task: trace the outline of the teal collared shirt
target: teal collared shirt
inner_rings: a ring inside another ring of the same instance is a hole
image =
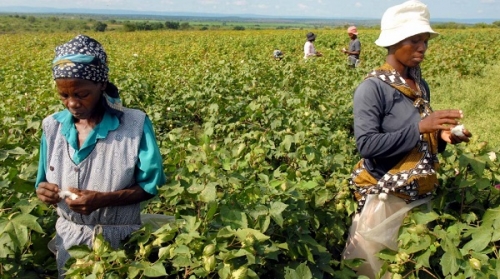
[[[141,139],[138,154],[137,171],[136,169],[135,178],[138,185],[148,193],[153,195],[157,195],[157,187],[166,184],[166,178],[163,171],[162,158],[156,140],[151,121],[146,115],[143,130],[143,135]],[[70,146],[76,151],[73,156],[72,160],[77,164],[83,161],[93,150],[99,139],[106,138],[108,132],[117,129],[120,124],[119,119],[115,116],[107,112],[105,113],[101,122],[94,127],[81,147],[82,148],[78,148],[78,136],[73,117],[67,109],[53,115],[56,120],[62,124],[61,132]],[[47,158],[47,143],[44,132],[41,138],[38,172],[35,185],[37,187],[39,183],[46,182]]]

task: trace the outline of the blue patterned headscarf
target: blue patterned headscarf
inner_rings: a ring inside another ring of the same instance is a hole
[[[107,64],[107,56],[105,51],[101,44],[94,39],[84,35],[78,35],[68,42],[56,47],[55,51],[56,55],[52,62],[53,79],[64,78],[75,78],[99,82],[103,82],[107,84],[105,93],[103,94],[106,107],[111,109],[111,112],[120,115],[123,110],[117,87],[108,81],[108,74],[109,70]]]
[[[94,39],[84,35],[79,35],[68,42],[56,47],[55,51],[56,55],[52,63],[54,67],[52,67],[54,79],[61,78],[76,78],[94,81],[97,82],[108,82],[108,77],[107,56],[101,44]]]

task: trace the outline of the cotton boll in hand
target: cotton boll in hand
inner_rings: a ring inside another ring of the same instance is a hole
[[[384,201],[386,201],[388,198],[388,194],[384,192],[380,193],[378,196],[379,200]]]
[[[455,135],[456,136],[460,137],[464,136],[463,131],[465,129],[464,125],[461,124],[456,126],[451,129],[451,133]]]
[[[78,195],[67,190],[63,190],[58,193],[61,199],[70,198],[72,200],[74,200],[78,198]]]

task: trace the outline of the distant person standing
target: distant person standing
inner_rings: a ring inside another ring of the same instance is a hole
[[[351,41],[350,41],[348,49],[342,48],[342,52],[348,55],[347,59],[348,61],[348,65],[351,67],[357,67],[360,61],[359,59],[361,50],[361,44],[358,38],[358,32],[356,27],[354,26],[350,26],[347,30],[348,36],[350,37]]]
[[[315,38],[316,40],[316,36],[314,33],[310,32],[306,34],[307,41],[306,42],[304,45],[304,58],[307,59],[307,58],[317,56],[317,57],[322,56],[322,53],[321,53],[315,49],[314,44]]]

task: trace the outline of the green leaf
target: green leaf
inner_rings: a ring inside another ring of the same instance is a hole
[[[462,154],[459,159],[459,165],[461,169],[465,169],[469,164],[471,166],[476,174],[476,175],[481,176],[483,175],[483,172],[485,168],[485,161],[479,160],[475,158],[473,154]]]
[[[269,184],[269,177],[266,175],[262,173],[259,173],[258,176],[260,180],[264,181],[265,184]]]
[[[449,252],[445,252],[441,258],[440,263],[444,275],[454,275],[459,269],[459,264],[457,263],[457,259],[455,255],[454,254]]]
[[[208,183],[200,194],[200,200],[207,203],[211,202],[216,200],[216,185],[213,183]]]
[[[172,264],[173,266],[178,268],[183,267],[188,267],[192,265],[189,254],[177,254],[172,260]]]
[[[262,220],[259,222],[260,224],[260,231],[262,232],[266,232],[269,227],[271,220],[271,216],[267,215],[262,219],[262,218],[258,220]]]
[[[238,238],[240,241],[244,241],[249,235],[254,236],[259,242],[264,241],[269,239],[270,237],[264,234],[257,230],[249,228],[244,228],[246,229],[241,229],[237,230],[235,234]]]
[[[327,189],[321,189],[314,193],[314,199],[315,205],[316,207],[320,207],[324,205],[327,201],[333,198],[333,193],[331,192]]]
[[[217,237],[222,238],[229,238],[234,236],[235,235],[235,231],[228,226],[225,227],[220,229],[217,233]]]
[[[1,246],[0,253],[0,257],[4,259],[14,256],[16,251],[21,249],[20,248],[17,243],[17,242],[13,241],[12,237],[11,236],[12,234],[8,232],[9,231],[10,230],[5,230],[7,232],[3,233],[0,234],[0,248]],[[1,227],[3,232],[4,230],[3,228],[4,226],[7,222],[1,222],[0,220],[0,229]]]
[[[230,265],[224,265],[223,268],[222,268],[218,270],[218,274],[221,279],[226,279],[230,278],[231,272],[231,270]]]
[[[476,180],[476,188],[479,190],[484,190],[489,188],[492,187],[491,184],[490,180],[486,178],[483,178]]]
[[[297,184],[297,188],[305,190],[308,190],[316,188],[318,185],[318,183],[317,182],[312,180],[313,181],[302,181]]]
[[[6,151],[10,154],[17,155],[26,155],[27,153],[23,148],[19,147],[15,147],[16,148],[8,150]]]
[[[161,260],[165,260],[170,257],[170,249],[171,245],[166,246],[168,247],[161,247],[158,251],[158,259]]]
[[[277,201],[271,203],[271,206],[269,211],[273,220],[281,227],[283,226],[283,221],[282,212],[289,206],[279,201]]]
[[[209,137],[213,135],[214,131],[214,130],[212,126],[209,126],[205,128],[204,134]]]
[[[11,219],[4,219],[0,224],[0,235],[5,233],[10,235],[13,241],[18,244],[21,250],[28,242],[29,238],[29,230],[35,231],[39,233],[43,233],[43,229],[41,227],[37,222],[37,218],[33,215],[15,212],[16,213],[11,214]]]
[[[180,245],[174,249],[174,253],[179,254],[188,254],[189,256],[190,252],[190,248],[185,245]]]
[[[414,219],[417,224],[427,224],[438,219],[440,217],[435,211],[431,211],[426,213],[422,212],[416,212],[412,214],[412,219]]]
[[[192,232],[196,232],[199,227],[201,224],[201,223],[196,216],[186,215],[182,215],[181,217],[185,220],[183,228],[186,232],[190,233]]]
[[[29,200],[31,201],[25,200],[20,200],[20,201],[16,203],[15,207],[19,208],[20,209],[22,213],[27,214],[31,213],[33,209],[40,205],[41,202],[38,200]]]
[[[341,268],[341,269],[336,271],[334,274],[334,278],[337,279],[350,279],[354,278],[361,279],[368,279],[370,278],[362,275],[361,276],[357,276],[355,272],[352,269],[348,268]]]
[[[136,278],[140,273],[140,272],[144,270],[144,264],[141,262],[133,262],[128,268],[128,278]]]
[[[87,245],[75,245],[68,249],[68,251],[71,257],[78,259],[84,258],[85,257],[89,255],[92,251],[92,249]]]
[[[415,253],[419,251],[428,249],[431,244],[431,238],[427,235],[424,236],[419,238],[417,243],[410,245],[411,246],[404,250],[409,254]]]
[[[297,247],[300,255],[305,256],[309,262],[314,263],[315,263],[314,257],[312,253],[312,249],[310,249],[310,247],[304,243],[300,242],[302,243],[298,243]]]
[[[214,200],[215,201],[210,201],[207,206],[208,206],[208,209],[205,217],[205,221],[211,221],[213,217],[217,211],[218,207],[218,203]]]
[[[428,249],[421,254],[417,256],[416,255],[416,260],[417,264],[416,264],[415,268],[418,269],[422,267],[426,267],[429,268],[430,266],[430,264],[429,259],[431,255],[431,251],[432,250]]]
[[[485,161],[480,160],[476,159],[474,159],[469,162],[472,167],[474,171],[478,176],[482,176],[486,165]]]
[[[37,217],[34,216],[30,214],[21,214],[16,216],[11,220],[15,225],[16,226],[23,226],[31,230],[35,231],[39,233],[43,233],[44,231],[43,230],[37,221]]]
[[[295,270],[287,267],[285,268],[286,272],[285,275],[285,279],[313,279],[312,274],[309,268],[305,263],[301,263]]]
[[[174,228],[171,227],[170,224],[165,225],[165,224],[158,229],[153,233],[152,234],[157,238],[153,241],[153,245],[157,245],[160,246],[164,243],[171,241],[176,236],[178,231]]]
[[[229,208],[228,206],[223,206],[220,211],[222,222],[223,220],[224,225],[229,225],[232,229],[247,228],[248,224],[247,217],[245,213],[233,208]]]
[[[294,143],[294,137],[290,135],[286,135],[284,140],[283,143],[284,146],[286,151],[290,151],[292,143]]]
[[[485,213],[482,218],[483,225],[489,224],[490,225],[494,225],[496,229],[497,228],[500,228],[500,207],[495,207],[497,208],[491,208],[487,209]],[[497,225],[498,223],[498,227]]]
[[[202,192],[205,188],[206,187],[202,184],[196,183],[198,182],[193,181],[192,185],[185,190],[191,194],[196,194]]]
[[[166,276],[168,275],[165,269],[165,268],[161,262],[157,262],[152,265],[145,268],[144,271],[144,275],[150,277],[155,277]]]
[[[492,227],[484,227],[482,226],[476,230],[475,231],[472,235],[472,239],[467,243],[464,245],[463,249],[467,251],[472,250],[477,251],[481,251],[485,249],[490,243],[492,239],[493,229]]]

